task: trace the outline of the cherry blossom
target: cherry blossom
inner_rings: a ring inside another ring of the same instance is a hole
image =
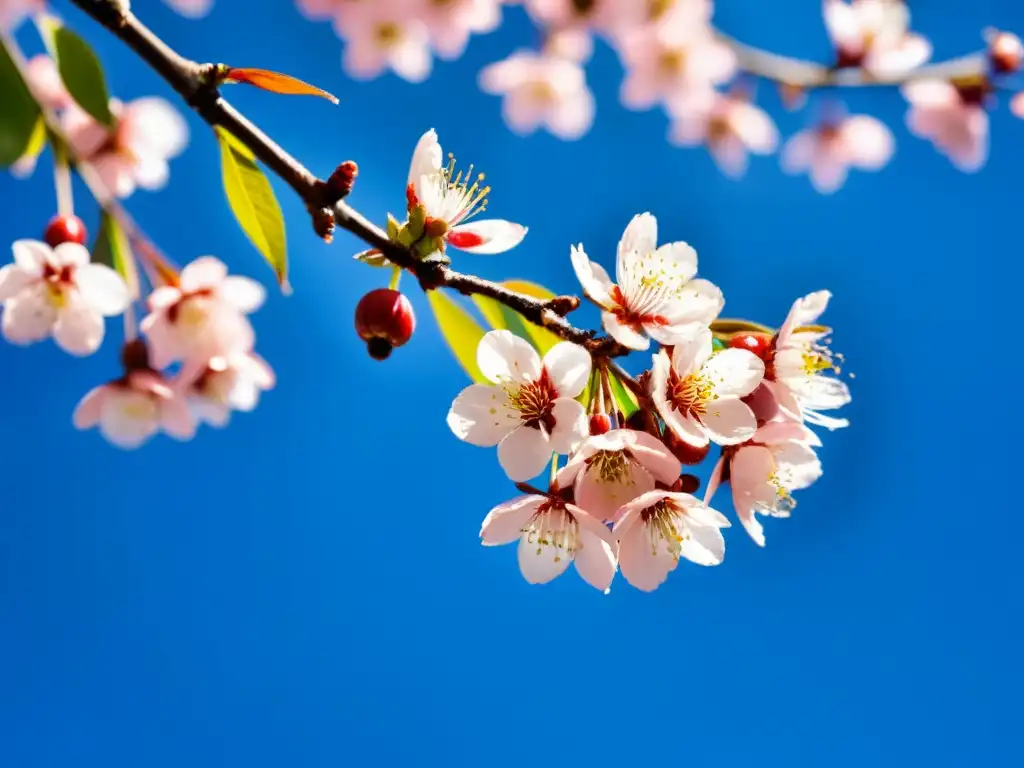
[[[850,402],[851,398],[847,384],[822,372],[840,372],[826,341],[829,329],[811,325],[824,313],[831,295],[829,291],[818,291],[795,301],[785,321],[775,337],[774,348],[766,375],[779,406],[788,417],[831,429],[848,426],[848,420],[824,416],[818,411],[838,408]]]
[[[516,498],[492,509],[483,522],[480,534],[484,546],[504,545],[518,540],[518,560],[520,569],[526,581],[532,584],[547,583],[564,572],[572,562],[580,576],[590,585],[605,592],[609,590],[616,569],[615,542],[609,529],[600,521],[578,506],[541,495],[529,495]]]
[[[442,58],[453,59],[462,55],[471,35],[493,31],[501,21],[501,0],[419,0],[420,6],[416,13],[425,25],[433,48]]]
[[[77,158],[93,167],[108,190],[121,198],[131,195],[137,186],[149,190],[161,189],[169,178],[168,160],[181,153],[188,142],[188,128],[180,114],[164,99],[153,97],[138,99],[126,105],[111,99],[110,108],[116,120],[111,130],[98,122],[76,104],[72,103],[63,115],[64,132]]]
[[[213,0],[164,0],[165,3],[181,15],[190,18],[200,18],[207,15],[211,11],[213,4]]]
[[[405,0],[372,0],[372,2],[360,2],[342,10],[335,18],[336,31],[346,39],[343,61],[345,69],[351,76],[362,79],[370,79],[378,76],[388,68],[409,82],[421,82],[427,78],[432,68],[429,33],[426,25],[416,15],[409,13]]]
[[[543,126],[554,135],[565,140],[574,140],[583,135],[592,126],[595,110],[594,97],[586,83],[585,72],[577,61],[546,53],[519,51],[505,59],[490,65],[481,71],[479,79],[480,87],[487,93],[503,96],[503,116],[509,127],[519,135],[528,135]]]
[[[645,493],[623,506],[613,530],[613,535],[619,546],[619,568],[628,583],[642,591],[652,591],[662,584],[683,558],[700,565],[718,565],[724,560],[725,544],[720,528],[730,527],[729,521],[718,512],[704,505],[691,494],[656,490]]]
[[[2,330],[6,340],[16,344],[30,344],[51,336],[62,349],[74,355],[83,356],[91,354],[100,347],[105,333],[104,316],[118,316],[126,309],[130,301],[128,288],[121,276],[107,266],[90,263],[88,249],[76,243],[64,243],[52,249],[46,243],[30,240],[18,240],[13,245],[14,263],[0,268],[0,300],[3,304]]]
[[[1010,110],[1016,117],[1024,119],[1024,91],[1016,93],[1011,99],[1010,104]]]
[[[583,2],[579,0],[522,0],[532,18],[541,25],[558,30],[574,30],[611,32],[623,25],[630,26],[643,16],[642,3],[617,0],[587,0]]]
[[[849,167],[872,171],[881,169],[892,157],[894,150],[894,138],[890,130],[880,121],[867,115],[853,115],[837,120],[826,120],[815,128],[799,132],[788,141],[782,152],[782,168],[789,173],[809,173],[812,184],[817,191],[826,194],[836,191],[844,183]]]
[[[108,442],[124,449],[133,449],[141,446],[160,430],[178,440],[189,440],[195,435],[196,423],[183,396],[168,384],[160,374],[149,370],[137,370],[129,373],[123,378],[93,389],[79,403],[73,415],[74,426],[82,431],[98,425],[101,433]]]
[[[428,218],[443,231],[443,242],[470,253],[493,254],[504,252],[518,245],[527,233],[527,227],[507,221],[494,219],[469,221],[486,209],[489,186],[482,185],[482,174],[474,177],[472,168],[456,171],[454,158],[449,155],[449,162],[442,167],[442,152],[436,133],[432,128],[420,138],[414,151],[409,173],[407,192],[411,207],[416,204],[422,205]]]
[[[821,445],[820,439],[809,429],[797,422],[778,421],[766,424],[759,428],[751,440],[727,451],[715,466],[704,497],[704,503],[708,505],[717,490],[728,464],[728,479],[737,516],[746,531],[759,546],[765,546],[763,527],[756,518],[756,514],[787,518],[796,504],[791,493],[809,487],[822,475],[822,469],[813,447]]]
[[[0,0],[0,30],[13,30],[27,17],[35,13],[43,11],[46,6],[46,0]]]
[[[686,337],[694,325],[707,325],[718,315],[724,303],[720,290],[707,280],[694,279],[697,269],[696,251],[684,241],[657,246],[657,220],[649,212],[633,216],[618,245],[615,284],[603,268],[589,259],[581,244],[571,249],[571,259],[577,277],[588,297],[603,309],[602,318],[604,328],[618,342],[632,349],[641,350],[649,348],[651,338],[663,344],[671,344]]]
[[[585,409],[575,398],[585,389],[591,370],[591,357],[585,349],[569,342],[561,342],[550,349],[542,360],[531,344],[506,330],[497,330],[486,333],[477,348],[477,362],[482,375],[495,385],[473,384],[463,390],[452,404],[447,421],[455,436],[471,444],[484,447],[498,446],[498,459],[507,476],[514,481],[525,481],[539,474],[555,453],[566,454],[588,433]]]
[[[657,482],[669,486],[680,477],[681,463],[659,440],[649,434],[628,429],[615,429],[601,435],[592,436],[580,445],[567,464],[556,476],[557,488],[573,488],[575,503],[599,519],[611,522],[616,520],[619,510],[624,504],[649,491],[654,491]]]
[[[709,25],[712,7],[709,2],[681,2],[662,15],[657,21],[624,33],[618,49],[627,73],[621,91],[621,99],[626,106],[635,109],[646,109],[660,102],[669,104],[687,100],[697,93],[707,92],[729,80],[736,70],[736,58],[731,49],[715,37]]]
[[[904,74],[924,63],[931,54],[931,46],[925,38],[908,32],[910,13],[906,3],[899,0],[824,0],[823,13],[826,26],[838,52],[839,66],[861,67],[876,78],[891,78]]]
[[[746,172],[749,153],[767,155],[775,151],[779,142],[778,131],[768,114],[751,103],[745,97],[725,95],[714,92],[699,93],[671,105],[674,119],[669,138],[674,143],[681,146],[706,145],[718,167],[728,176],[738,178]]]
[[[212,358],[225,357],[234,352],[249,352],[254,344],[254,331],[245,315],[258,309],[264,301],[265,291],[262,285],[248,278],[228,275],[226,266],[214,256],[204,256],[195,260],[182,270],[178,286],[160,286],[150,294],[148,301],[151,313],[143,319],[140,328],[149,337],[151,358],[156,368],[163,368],[177,360],[187,361],[190,369],[201,365],[193,374],[201,373]]]
[[[958,88],[947,81],[928,79],[910,82],[902,87],[902,92],[910,106],[907,116],[907,124],[911,132],[932,142],[937,149],[949,157],[956,167],[965,172],[977,171],[986,163],[988,152],[989,118],[983,103],[985,95],[983,88]]]
[[[34,97],[46,110],[59,111],[70,105],[71,99],[61,79],[55,61],[45,54],[38,54],[28,61],[25,74],[26,83]],[[30,152],[11,165],[10,170],[14,178],[27,178],[33,173],[38,161],[38,154]]]
[[[247,412],[254,410],[259,401],[260,393],[274,387],[276,379],[273,371],[265,361],[254,353],[246,351],[236,351],[226,356],[214,358],[208,361],[203,371],[189,383],[185,391],[189,404],[198,420],[215,427],[221,427],[227,425],[232,410]]]
[[[297,0],[297,5],[301,13],[308,18],[314,20],[340,19],[353,10],[358,13],[357,9],[366,5],[369,0]]]
[[[741,443],[750,438],[756,430],[756,418],[750,407],[740,399],[752,393],[762,381],[765,370],[764,362],[749,350],[728,348],[713,354],[713,338],[709,328],[704,328],[673,347],[671,358],[663,351],[654,356],[649,387],[655,406],[668,427],[682,440],[696,447],[707,445],[710,440],[722,445]]]

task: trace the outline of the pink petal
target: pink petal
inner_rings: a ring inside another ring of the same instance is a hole
[[[535,348],[528,342],[507,330],[494,330],[485,334],[478,345],[477,354],[477,364],[482,374],[493,383],[537,381],[541,372],[541,360]]]
[[[108,389],[108,385],[101,385],[89,391],[78,403],[72,417],[73,424],[76,429],[83,430],[94,427],[99,423]]]
[[[2,327],[4,336],[9,342],[20,345],[27,345],[47,338],[51,333],[58,316],[58,311],[50,298],[48,285],[35,283],[5,303],[2,318]]]
[[[515,482],[524,482],[537,476],[545,468],[552,457],[552,448],[548,434],[543,429],[530,427],[524,425],[515,429],[498,443],[498,456],[499,462],[509,479]]]
[[[485,518],[482,524],[480,534],[483,546],[503,545],[520,539],[521,530],[535,513],[540,506],[548,500],[544,497],[537,495],[519,496],[492,509]]]
[[[647,336],[639,332],[629,325],[622,323],[618,316],[611,312],[602,312],[602,324],[606,332],[619,343],[631,349],[642,351],[650,348],[650,341]]]
[[[15,265],[32,277],[41,276],[44,267],[53,257],[53,250],[43,242],[28,239],[14,241],[12,249]]]
[[[263,304],[266,294],[264,287],[259,283],[246,277],[230,276],[224,279],[218,290],[218,295],[225,301],[244,313],[251,313],[257,310]]]
[[[180,277],[180,290],[187,293],[219,287],[227,276],[228,272],[226,265],[218,259],[212,256],[204,256],[193,261],[182,270]]]
[[[617,275],[621,282],[623,275],[632,269],[631,260],[637,256],[645,256],[654,252],[657,248],[657,220],[651,213],[643,213],[634,216],[627,226],[619,242],[617,250],[618,259],[617,270]]]
[[[551,432],[550,439],[550,447],[553,452],[561,454],[569,454],[574,446],[586,438],[589,432],[586,412],[582,404],[571,398],[556,398],[552,408],[552,415],[555,420],[555,425]]]
[[[704,506],[709,505],[720,486],[726,459],[722,455],[715,464],[706,486],[703,501]]]
[[[785,145],[781,157],[781,166],[786,173],[795,174],[807,171],[810,167],[816,155],[819,145],[819,138],[816,131],[811,130],[804,130],[792,136]]]
[[[104,316],[116,316],[125,311],[131,301],[128,288],[120,274],[105,265],[90,263],[76,269],[75,280],[79,292],[84,302]]]
[[[620,480],[603,480],[596,471],[589,468],[578,476],[575,485],[575,496],[576,504],[598,519],[608,521],[614,519],[620,507],[644,493],[654,489],[655,481],[651,474],[643,467],[631,465]]]
[[[64,351],[77,356],[86,356],[95,352],[101,344],[104,336],[105,329],[102,315],[78,296],[72,293],[66,296],[66,303],[59,313],[57,321],[53,329],[54,340]]]
[[[616,548],[602,536],[596,535],[589,527],[584,530],[584,526],[581,521],[580,542],[581,547],[574,557],[576,570],[584,581],[595,588],[605,592],[609,590],[616,571]],[[597,525],[609,534],[607,527],[598,522]]]
[[[610,291],[615,285],[603,267],[589,259],[581,244],[571,247],[571,263],[585,294],[596,303],[605,308],[612,306]]]
[[[679,461],[665,446],[660,440],[645,432],[635,432],[635,443],[629,450],[641,463],[654,479],[666,485],[671,485],[681,475],[681,465]]]
[[[497,445],[503,438],[522,423],[518,412],[511,408],[507,394],[500,388],[482,384],[473,384],[463,390],[456,398],[452,405],[447,418],[447,423],[454,434],[461,440],[480,447],[489,447]]]
[[[180,396],[174,396],[162,403],[160,417],[160,425],[165,433],[178,440],[190,440],[195,434],[197,425],[185,399]]]
[[[124,134],[124,139],[136,156],[141,157],[153,156],[161,161],[179,155],[187,146],[189,135],[188,126],[181,114],[167,101],[158,97],[145,97],[132,102],[125,108],[121,129]]]
[[[653,591],[665,581],[668,575],[678,565],[678,560],[671,555],[664,543],[652,541],[650,532],[646,524],[636,522],[619,541],[619,568],[625,580],[634,587],[643,591]]]
[[[711,380],[715,392],[719,397],[726,396],[742,397],[751,393],[762,381],[765,370],[764,362],[748,350],[727,348],[712,355],[702,366],[701,373]]]
[[[740,400],[726,397],[716,400],[708,404],[706,412],[700,416],[701,422],[707,431],[710,438],[720,445],[733,445],[747,441],[753,436],[757,428],[756,418],[750,408]]]
[[[30,274],[16,264],[9,264],[0,269],[0,303],[8,301],[16,296],[39,278]]]
[[[546,123],[551,133],[562,140],[571,141],[578,139],[586,133],[593,123],[596,109],[594,97],[589,89],[584,88],[565,98],[546,114]]]

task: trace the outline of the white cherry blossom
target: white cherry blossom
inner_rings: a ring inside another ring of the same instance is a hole
[[[530,584],[547,583],[563,573],[572,562],[580,576],[590,585],[604,592],[609,590],[616,568],[615,542],[607,526],[578,506],[541,495],[530,495],[517,498],[493,508],[483,522],[480,534],[484,546],[504,545],[518,540],[518,563],[523,576]]]
[[[697,326],[709,324],[719,313],[724,303],[721,291],[707,280],[693,279],[697,269],[697,252],[684,241],[657,246],[657,220],[648,212],[634,217],[626,228],[617,248],[616,282],[612,281],[605,269],[589,259],[581,244],[571,249],[571,259],[576,274],[587,296],[603,309],[602,318],[604,328],[618,342],[632,349],[641,350],[649,348],[651,338],[663,344],[671,344],[684,338]]]
[[[694,446],[701,447],[712,441],[722,445],[736,444],[749,439],[756,430],[756,418],[752,409],[740,399],[753,392],[762,381],[765,370],[764,362],[749,350],[728,348],[713,354],[713,338],[709,328],[703,328],[690,337],[674,346],[671,357],[663,351],[654,356],[649,387],[651,396],[666,425],[681,439]]]
[[[368,0],[359,2],[348,8],[341,8],[335,18],[336,31],[346,40],[343,58],[344,68],[351,76],[362,79],[376,78],[388,68],[409,82],[421,82],[427,78],[432,67],[428,28],[417,15],[410,13],[405,0]]]
[[[894,150],[894,137],[886,125],[872,116],[854,115],[837,120],[826,120],[815,128],[799,132],[788,141],[782,152],[782,168],[789,173],[808,173],[815,189],[826,194],[833,192],[843,185],[850,168],[872,171],[881,169],[892,157]]]
[[[2,328],[4,337],[14,344],[30,344],[52,336],[59,347],[72,354],[80,356],[92,354],[101,346],[105,331],[104,317],[122,314],[130,302],[129,290],[119,274],[105,265],[90,263],[90,254],[85,247],[76,243],[65,243],[53,248],[42,242],[30,240],[20,240],[13,243],[14,263],[0,268],[0,300],[3,304]]]
[[[705,506],[690,494],[657,490],[643,494],[623,507],[612,533],[619,545],[619,568],[628,583],[642,591],[652,591],[662,584],[683,558],[700,565],[719,565],[724,560],[725,544],[720,529],[731,525],[719,512]]]
[[[574,399],[585,389],[591,370],[591,357],[585,349],[569,342],[562,342],[551,348],[542,360],[535,349],[526,341],[505,330],[496,330],[485,334],[478,347],[477,360],[480,371],[493,385],[473,384],[462,391],[452,404],[447,421],[454,434],[460,439],[477,446],[488,447],[497,445],[499,462],[510,479],[517,482],[531,479],[541,472],[554,453],[567,454],[587,433],[587,420],[584,407]]]
[[[715,162],[723,173],[733,178],[741,177],[747,170],[749,153],[767,155],[775,151],[779,142],[778,130],[768,114],[741,96],[723,94],[704,90],[670,104],[674,118],[669,138],[672,143],[682,146],[706,146]]]
[[[985,165],[989,149],[989,117],[984,105],[985,94],[983,89],[959,88],[944,80],[927,79],[910,82],[903,86],[902,92],[910,105],[906,119],[909,130],[916,135],[929,140],[962,171],[975,172]]]
[[[838,52],[840,66],[861,66],[873,76],[881,78],[894,77],[904,74],[926,62],[931,54],[931,45],[924,37],[908,32],[910,13],[905,0],[824,0],[823,13],[826,26]]]
[[[429,219],[443,223],[445,227],[444,242],[456,248],[478,254],[494,254],[504,252],[518,245],[526,235],[527,227],[499,219],[471,220],[486,208],[490,187],[482,184],[483,175],[474,176],[472,166],[467,170],[456,170],[454,158],[450,156],[448,164],[442,165],[442,150],[436,133],[432,128],[420,138],[414,151],[408,178],[407,195],[410,205],[422,204]]]
[[[258,405],[261,392],[274,388],[276,379],[273,371],[267,363],[257,355],[249,351],[236,352],[209,360],[202,372],[189,383],[186,392],[189,404],[198,420],[215,427],[225,426],[228,422],[232,411],[250,412]]]
[[[497,28],[501,20],[501,0],[419,0],[419,7],[415,12],[425,25],[432,46],[440,57],[450,59],[458,58],[464,51],[471,35],[490,32]]]
[[[763,527],[756,518],[756,514],[787,518],[796,504],[792,497],[792,492],[807,488],[822,475],[821,465],[814,451],[814,446],[821,446],[820,439],[802,423],[788,421],[768,422],[759,428],[750,441],[730,449],[716,464],[705,493],[704,504],[710,503],[728,465],[728,479],[737,516],[746,531],[759,546],[765,546]]]

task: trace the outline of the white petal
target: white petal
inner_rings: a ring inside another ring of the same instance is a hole
[[[545,467],[552,458],[552,449],[549,437],[543,429],[524,426],[520,426],[505,437],[498,445],[498,456],[499,462],[509,479],[515,482],[524,482],[537,476]]]
[[[634,443],[628,450],[656,480],[666,485],[670,485],[679,477],[681,470],[681,465],[679,461],[665,446],[660,440],[645,432],[632,432]]]
[[[2,322],[4,335],[7,340],[15,344],[28,344],[42,340],[49,336],[57,319],[58,313],[57,308],[50,299],[50,289],[46,284],[37,283],[19,294],[16,298],[7,301],[4,307]]]
[[[862,45],[862,28],[856,11],[844,0],[825,0],[823,7],[823,16],[828,33],[835,45],[845,47],[858,46]]]
[[[442,150],[439,144],[437,135],[434,129],[430,129],[421,136],[414,150],[408,177],[408,184],[416,184],[422,176],[428,176],[441,169],[442,159]]]
[[[623,260],[631,254],[646,255],[654,252],[657,248],[657,222],[655,217],[648,212],[634,216],[626,228],[619,242],[617,251],[618,259],[617,277],[619,282],[623,282],[624,270]]]
[[[550,436],[550,447],[553,452],[561,454],[568,454],[576,444],[582,441],[589,433],[586,412],[582,404],[573,399],[566,397],[556,399],[552,407],[552,415],[556,422]]]
[[[609,308],[613,303],[609,295],[614,284],[605,270],[597,263],[590,261],[581,244],[571,247],[571,261],[578,280],[581,284],[585,294],[602,307]]]
[[[876,170],[884,166],[891,158],[894,152],[894,136],[886,125],[873,117],[861,115],[848,118],[843,124],[842,129],[847,153],[851,164],[866,170]]]
[[[227,277],[228,271],[226,265],[218,259],[212,256],[204,256],[193,261],[182,270],[180,277],[180,286],[182,291],[186,293],[219,286],[222,281]]]
[[[584,520],[591,521],[604,530],[605,534],[611,535],[606,526],[583,513],[576,517],[580,525],[580,549],[576,552],[574,563],[577,571],[584,581],[595,588],[605,592],[609,589],[616,571],[616,560],[615,547],[602,536],[596,534],[588,524],[585,529]]]
[[[682,542],[680,546],[680,556],[699,565],[711,566],[721,564],[724,559],[725,551],[725,541],[720,530],[715,527],[696,525],[690,525],[689,530],[689,538]]]
[[[541,360],[535,348],[528,342],[507,330],[489,331],[481,340],[477,350],[477,363],[482,374],[489,380],[496,383],[536,381],[540,377],[541,367]]]
[[[154,435],[158,429],[159,407],[151,396],[133,391],[110,391],[103,404],[100,426],[101,433],[111,443],[121,448],[132,449],[139,447]]]
[[[102,414],[103,404],[109,390],[108,385],[101,385],[89,391],[78,403],[72,417],[73,424],[76,429],[82,430],[92,428],[98,424]]]
[[[491,546],[508,544],[519,539],[523,528],[537,510],[547,500],[544,496],[528,495],[513,499],[494,508],[488,513],[482,524],[480,532],[481,541],[484,546]]]
[[[510,432],[522,423],[518,413],[510,406],[507,394],[500,388],[482,384],[473,384],[463,390],[456,398],[452,405],[447,418],[447,423],[456,437],[473,445],[484,447],[490,447],[496,445]]]
[[[566,554],[564,550],[549,543],[545,545],[539,541],[536,533],[529,531],[521,535],[517,551],[517,555],[520,569],[527,582],[533,584],[542,584],[547,583],[564,573],[572,559]]]
[[[33,240],[18,240],[11,245],[15,264],[27,273],[36,277],[41,276],[44,265],[50,262],[53,257],[53,250],[45,243]]]
[[[218,289],[219,296],[242,312],[251,313],[255,311],[263,304],[266,294],[264,287],[260,283],[245,277],[231,276],[225,278]]]
[[[699,371],[712,354],[713,348],[713,335],[708,327],[699,327],[693,335],[675,344],[672,353],[672,368],[680,378],[684,378]]]
[[[30,285],[37,277],[24,270],[16,264],[9,264],[0,269],[0,303],[10,300]]]
[[[757,428],[756,418],[750,408],[740,400],[726,397],[713,401],[706,406],[706,412],[699,417],[712,440],[720,445],[731,445],[741,443],[753,437]]]
[[[190,440],[196,432],[197,424],[185,398],[176,395],[162,402],[160,409],[160,426],[166,434],[178,440]]]
[[[744,397],[754,391],[763,379],[765,369],[764,362],[750,351],[743,349],[726,348],[712,355],[704,364],[701,370],[702,374],[710,379],[716,394],[720,396]]]
[[[622,323],[614,313],[604,312],[602,316],[602,323],[606,332],[619,343],[634,350],[642,351],[650,348],[650,341],[648,337],[631,326]]]
[[[120,274],[105,265],[89,263],[77,269],[75,275],[75,281],[83,301],[104,316],[116,316],[125,311],[131,301],[128,287]]]
[[[522,241],[528,231],[525,226],[503,220],[482,220],[461,224],[453,228],[448,237],[449,244],[466,252],[485,255],[501,253],[512,249]]]
[[[167,101],[158,97],[145,97],[131,102],[126,109],[123,121],[127,136],[127,141],[135,155],[150,155],[165,159],[176,156],[182,152],[187,144],[189,134],[187,124],[179,112]]]
[[[583,392],[591,374],[592,362],[590,353],[583,347],[571,342],[560,342],[550,349],[544,357],[543,364],[549,375],[560,397],[574,398]]]
[[[53,332],[55,342],[65,351],[75,356],[85,356],[94,353],[102,343],[105,330],[103,316],[79,296],[71,293],[67,296],[65,305],[60,311]]]
[[[88,263],[90,259],[90,255],[88,250],[84,245],[73,242],[66,242],[60,244],[53,249],[52,255],[50,261],[53,266],[58,268],[66,266],[75,267],[80,267]]]

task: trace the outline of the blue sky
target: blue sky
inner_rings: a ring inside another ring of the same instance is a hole
[[[653,211],[665,240],[686,239],[698,249],[702,274],[724,287],[727,313],[778,325],[794,297],[824,287],[836,295],[826,317],[855,377],[850,429],[825,436],[823,480],[802,495],[792,520],[769,521],[764,551],[732,528],[724,565],[710,570],[683,564],[656,594],[641,594],[620,582],[604,597],[570,574],[545,587],[530,587],[517,574],[514,548],[483,549],[476,534],[488,508],[514,495],[492,452],[460,444],[443,420],[465,377],[444,352],[423,298],[409,287],[421,324],[412,342],[383,364],[370,361],[351,327],[355,303],[387,277],[348,260],[362,245],[343,233],[330,248],[312,237],[301,205],[278,185],[288,224],[294,296],[274,296],[254,318],[260,351],[277,369],[280,383],[255,412],[183,446],[161,438],[139,452],[121,452],[69,425],[76,400],[115,371],[116,343],[79,362],[46,343],[25,350],[0,345],[4,493],[0,529],[0,765],[22,768],[77,766],[461,766],[670,764],[734,766],[1016,765],[1024,759],[1017,736],[1021,517],[1008,478],[1019,469],[1019,181],[1024,155],[1024,126],[1002,111],[993,118],[993,160],[980,174],[965,176],[902,127],[905,104],[892,90],[850,94],[849,107],[885,119],[897,134],[897,158],[880,174],[857,174],[832,198],[780,172],[774,159],[756,159],[740,184],[722,178],[704,152],[670,148],[660,113],[627,113],[616,104],[620,66],[603,46],[588,71],[599,103],[596,127],[579,143],[512,136],[501,123],[499,101],[475,90],[475,71],[532,39],[521,12],[508,10],[506,25],[418,88],[389,76],[370,83],[350,83],[340,70],[340,45],[327,26],[304,22],[290,3],[220,1],[209,20],[190,23],[156,3],[135,2],[136,11],[188,56],[291,72],[337,93],[342,106],[234,88],[233,101],[322,176],[349,157],[361,165],[354,205],[378,221],[401,207],[408,156],[419,134],[434,126],[446,147],[486,171],[493,188],[490,212],[531,226],[524,245],[501,257],[461,257],[456,266],[492,278],[531,278],[563,293],[576,290],[567,255],[573,242],[609,264],[618,236],[634,212]],[[191,117],[192,143],[164,193],[136,193],[129,208],[177,262],[216,253],[240,273],[272,279],[230,216],[219,185],[217,148],[208,129]],[[717,21],[736,38],[787,53],[824,58],[829,52],[816,0],[720,0]],[[915,21],[943,57],[974,49],[986,24],[1024,31],[1024,10],[996,0],[914,2]],[[53,211],[52,184],[43,170],[26,183],[0,176],[0,243],[38,235]],[[66,17],[98,47],[117,95],[168,94],[158,79],[104,33],[70,10]],[[763,100],[787,135],[805,125],[805,115],[783,113],[771,88],[762,85]]]

